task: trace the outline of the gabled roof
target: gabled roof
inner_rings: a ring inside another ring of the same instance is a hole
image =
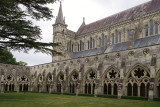
[[[97,21],[89,24],[82,27],[77,31],[77,35],[81,35],[95,30],[102,28],[106,26],[112,25],[112,24],[124,21],[131,18],[131,17],[135,17],[141,15],[141,14],[145,14],[156,10],[160,9],[160,0],[153,0],[148,2],[137,6],[121,12],[116,14],[103,19]]]

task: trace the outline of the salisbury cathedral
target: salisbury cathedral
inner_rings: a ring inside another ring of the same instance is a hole
[[[141,96],[148,97],[148,100],[153,100],[153,98],[160,97],[160,28],[160,0],[153,0],[137,6],[89,24],[85,24],[85,19],[83,19],[82,23],[77,32],[72,31],[67,29],[67,25],[63,17],[62,4],[60,4],[58,15],[54,24],[53,25],[53,42],[58,42],[62,44],[58,47],[53,48],[61,53],[62,51],[63,56],[53,56],[52,63],[48,63],[34,66],[20,66],[4,64],[0,64],[0,89],[2,93],[8,91],[24,91],[45,92],[52,93],[56,92],[63,93],[88,94],[98,95],[102,94],[111,95],[117,95],[118,99],[122,96]]]

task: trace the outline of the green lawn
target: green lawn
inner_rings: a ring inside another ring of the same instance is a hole
[[[160,102],[156,101],[147,101],[122,99],[102,98],[99,98],[83,96],[78,96],[62,95],[43,93],[5,93],[0,93],[0,107],[160,107]]]

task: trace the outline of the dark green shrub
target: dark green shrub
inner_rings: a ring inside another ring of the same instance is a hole
[[[110,98],[117,98],[117,95],[97,95],[97,97]]]
[[[148,98],[147,97],[143,97],[133,96],[123,96],[120,98],[124,99],[128,99],[137,100],[148,100]]]
[[[160,98],[154,98],[154,101],[160,101]]]

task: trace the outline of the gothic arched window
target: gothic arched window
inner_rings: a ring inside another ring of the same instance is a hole
[[[119,32],[119,42],[121,42],[121,32]]]
[[[102,41],[100,37],[99,39],[99,45],[101,48],[102,45]]]
[[[102,34],[102,47],[104,47],[104,34]]]
[[[92,50],[92,44],[93,40],[92,42],[92,37],[90,37],[90,47]]]
[[[153,20],[151,20],[150,23],[150,35],[153,35]]]
[[[88,40],[88,49],[90,49],[90,42]]]
[[[95,40],[93,38],[93,48],[95,48]]]
[[[116,33],[115,38],[115,43],[118,43],[118,31],[116,29],[116,31],[115,35]]]
[[[74,45],[72,43],[72,53],[73,51]]]
[[[79,48],[79,43],[78,46],[78,53],[80,49]]]
[[[105,43],[106,41],[106,44],[108,39],[106,35],[105,37]]]
[[[127,40],[129,41],[130,37],[130,30],[128,30],[127,34],[128,32],[128,36]]]
[[[114,34],[112,34],[112,44],[114,44]]]
[[[157,35],[158,34],[158,30],[159,26],[158,23],[155,23],[155,34]]]
[[[145,36],[148,36],[148,25],[146,25],[145,30]]]

